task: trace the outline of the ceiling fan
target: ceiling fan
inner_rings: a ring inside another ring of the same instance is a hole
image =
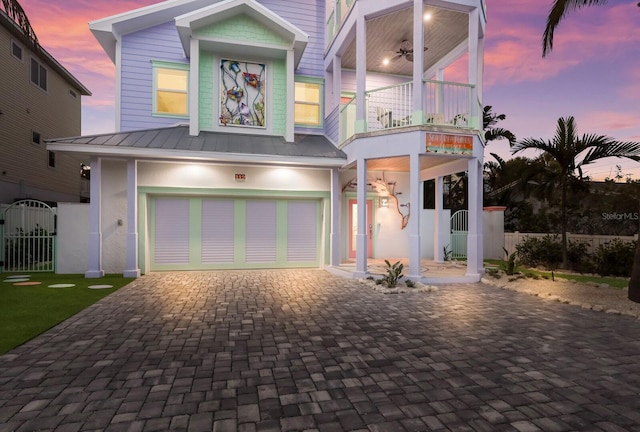
[[[404,39],[400,44],[398,51],[395,52],[396,55],[389,60],[393,63],[403,57],[408,61],[412,62],[414,58],[413,55],[414,52],[411,41]],[[427,51],[428,47],[424,47],[424,51]]]

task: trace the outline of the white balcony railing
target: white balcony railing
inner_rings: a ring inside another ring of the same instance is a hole
[[[326,42],[328,46],[332,42],[335,35],[342,23],[348,15],[350,10],[353,5],[357,0],[335,0],[335,5],[333,9],[329,12],[329,16],[327,20],[326,27]]]
[[[455,128],[464,128],[481,129],[481,107],[475,93],[475,86],[468,84],[429,80],[425,80],[422,84],[423,99],[422,118],[416,118],[413,112],[413,82],[380,88],[366,92],[366,115],[367,131],[373,131],[419,125],[445,126]],[[340,115],[340,142],[344,142],[355,133],[356,113],[356,97],[341,106]]]

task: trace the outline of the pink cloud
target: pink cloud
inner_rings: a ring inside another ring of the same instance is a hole
[[[487,85],[493,85],[506,81],[512,83],[543,80],[554,77],[565,71],[590,61],[604,61],[627,55],[635,50],[635,46],[640,37],[640,27],[635,22],[637,10],[627,4],[616,6],[586,8],[567,16],[555,32],[553,52],[543,60],[541,56],[541,42],[546,20],[547,7],[541,6],[539,2],[522,0],[501,8],[492,8],[493,2],[489,2],[489,21],[487,33],[487,46],[485,57]]]
[[[623,112],[612,112],[592,111],[582,115],[579,121],[579,127],[581,132],[591,133],[596,130],[599,133],[616,136],[622,131],[626,131],[639,127],[639,125],[637,113]]]

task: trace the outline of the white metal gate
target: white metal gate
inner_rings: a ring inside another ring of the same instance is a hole
[[[451,217],[451,250],[452,258],[456,259],[465,258],[467,257],[467,245],[468,223],[468,210],[458,210]]]
[[[51,272],[55,270],[55,254],[56,214],[54,209],[45,203],[35,200],[22,200],[12,204],[0,213],[0,271],[35,272]]]

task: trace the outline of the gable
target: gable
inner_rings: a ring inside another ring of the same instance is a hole
[[[240,14],[222,21],[214,23],[198,29],[193,32],[195,36],[217,39],[228,39],[237,42],[245,42],[254,43],[258,41],[263,44],[279,46],[286,48],[291,46],[291,42],[246,14]]]

